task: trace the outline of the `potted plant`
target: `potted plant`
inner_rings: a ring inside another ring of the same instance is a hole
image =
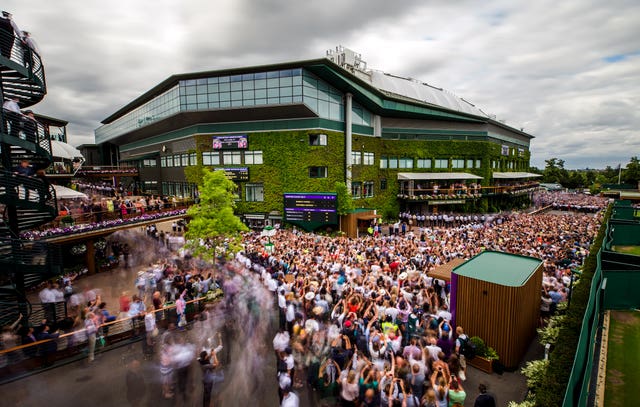
[[[60,218],[60,222],[62,226],[70,226],[74,224],[74,219],[71,215],[67,215]]]
[[[475,356],[471,359],[467,360],[467,363],[476,368],[490,374],[493,373],[493,361],[500,359],[497,353],[492,347],[487,347],[485,343],[481,338],[477,336],[470,337],[470,341],[475,347]]]

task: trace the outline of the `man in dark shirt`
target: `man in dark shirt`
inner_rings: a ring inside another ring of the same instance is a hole
[[[496,403],[495,398],[491,395],[487,393],[487,389],[485,385],[481,383],[479,386],[479,391],[480,393],[476,399],[473,407],[496,407]]]

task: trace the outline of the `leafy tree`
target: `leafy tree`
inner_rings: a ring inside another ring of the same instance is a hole
[[[335,182],[335,189],[337,196],[337,213],[342,216],[346,215],[354,210],[355,206],[352,198],[345,183],[337,181],[339,182]]]
[[[576,189],[584,186],[585,182],[584,178],[582,173],[578,171],[571,171],[563,184],[563,186],[564,186],[571,189]]]
[[[622,177],[623,182],[628,184],[637,185],[640,180],[640,161],[638,157],[634,155],[626,166],[626,168],[623,172]]]
[[[543,182],[550,183],[559,183],[563,185],[568,182],[568,171],[564,167],[564,160],[556,158],[552,158],[545,161],[545,168],[543,172]]]
[[[234,199],[237,186],[227,178],[223,171],[211,171],[203,168],[203,184],[200,189],[200,202],[190,208],[187,213],[191,218],[188,230],[185,235],[186,239],[190,240],[190,247],[195,255],[199,255],[206,259],[212,259],[218,254],[220,250],[224,251],[228,248],[232,251],[239,250],[241,241],[241,232],[249,230],[234,213],[235,204]],[[210,241],[210,245],[200,245],[201,241]]]

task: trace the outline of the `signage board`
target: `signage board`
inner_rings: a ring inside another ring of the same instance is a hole
[[[284,193],[284,209],[285,221],[312,222],[319,222],[323,223],[334,224],[338,222],[337,207],[337,195],[334,193]]]
[[[220,171],[224,171],[228,179],[235,182],[245,182],[249,181],[249,171],[248,167],[225,167],[223,168],[216,168],[213,170]]]

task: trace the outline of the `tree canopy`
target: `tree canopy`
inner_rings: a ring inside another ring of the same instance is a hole
[[[189,209],[187,213],[191,218],[185,237],[191,242],[190,247],[195,254],[207,258],[212,258],[219,254],[223,247],[233,250],[239,249],[241,241],[241,232],[249,230],[234,213],[236,185],[226,177],[224,171],[212,171],[203,169],[203,182],[200,188],[200,201]],[[203,247],[199,242],[208,240],[212,245]]]

